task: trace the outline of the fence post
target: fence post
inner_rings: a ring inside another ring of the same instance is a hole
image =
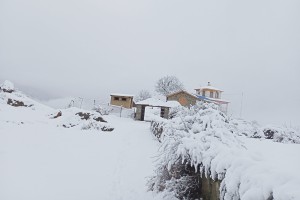
[[[78,98],[81,99],[80,110],[82,108],[83,98],[81,97]]]

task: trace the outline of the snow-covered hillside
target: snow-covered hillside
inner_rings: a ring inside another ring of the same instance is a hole
[[[108,119],[115,128],[114,132],[104,133],[100,133],[96,130],[87,131],[83,131],[75,129],[67,129],[51,127],[43,124],[31,124],[1,128],[0,133],[0,199],[11,200],[17,200],[21,199],[26,200],[77,200],[87,199],[91,200],[106,199],[116,200],[121,199],[135,200],[146,199],[155,199],[152,194],[146,192],[146,177],[152,173],[153,167],[152,161],[157,149],[157,145],[150,134],[148,124],[143,122],[135,122],[129,119],[121,119],[114,116],[109,116]]]
[[[146,178],[153,170],[153,158],[156,154],[158,144],[154,141],[149,129],[149,124],[144,122],[136,122],[131,119],[113,116],[105,116],[105,122],[97,121],[98,113],[75,108],[56,110],[38,103],[19,91],[8,92],[0,91],[0,195],[0,199],[7,200],[55,200],[110,199],[114,200],[121,199],[155,199],[151,193],[146,192]],[[113,131],[104,131],[94,128],[86,130],[84,127],[90,123],[98,124],[113,127]],[[9,98],[24,103],[24,106],[14,106],[7,103]],[[90,113],[90,115],[75,115],[78,113]],[[90,120],[81,119],[89,116]]]
[[[221,189],[224,199],[266,200],[271,197],[275,200],[295,200],[300,199],[300,159],[299,155],[300,149],[299,140],[299,134],[289,129],[285,129],[272,126],[262,128],[242,120],[230,120],[224,115],[212,108],[197,108],[190,110],[180,107],[171,111],[173,119],[168,120],[157,117],[158,112],[153,109],[147,109],[149,116],[163,124],[163,131],[159,142],[150,131],[150,122],[135,121],[128,117],[121,118],[114,114],[101,116],[98,112],[73,107],[64,109],[55,109],[44,105],[15,89],[12,83],[6,81],[0,88],[0,200],[80,200],[84,199],[125,200],[176,199],[175,189],[171,187],[179,183],[171,181],[167,184],[155,185],[160,192],[164,186],[171,193],[157,193],[147,192],[147,185],[157,166],[167,166],[164,170],[169,169],[175,170],[180,168],[172,168],[173,163],[188,164],[194,175],[196,169],[204,172],[209,178],[222,180]],[[160,161],[157,165],[152,161]]]

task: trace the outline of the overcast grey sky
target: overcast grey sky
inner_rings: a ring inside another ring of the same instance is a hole
[[[175,75],[182,81],[188,90],[204,85],[209,81],[215,86],[225,90],[224,97],[232,101],[231,106],[233,115],[239,115],[240,109],[241,92],[244,92],[243,117],[252,120],[256,119],[264,123],[272,123],[300,125],[300,0],[250,0],[246,1],[236,0],[192,0],[188,1],[178,0],[62,0],[0,0],[0,81],[7,79],[13,81],[16,86],[42,98],[52,98],[66,96],[83,96],[93,98],[104,98],[111,92],[130,93],[136,94],[140,89],[153,90],[156,80],[165,75]]]

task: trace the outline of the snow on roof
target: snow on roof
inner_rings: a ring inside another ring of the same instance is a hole
[[[7,80],[5,80],[0,86],[2,89],[9,90],[14,90],[14,84],[11,82]]]
[[[177,101],[166,101],[168,102],[164,102],[169,106],[166,107],[174,107],[181,106],[181,104]]]
[[[175,107],[180,105],[180,103],[176,101],[167,101],[169,102],[162,101],[158,99],[153,98],[149,98],[147,99],[136,103],[136,105],[147,105],[151,106],[164,107]]]
[[[198,89],[194,89],[197,90],[201,90],[205,89],[210,90],[221,91],[222,93],[223,90],[217,88],[212,86],[203,86],[205,87],[201,87]]]
[[[168,95],[166,96],[168,97],[179,93],[183,93],[182,92],[187,94],[191,96],[193,96],[197,98],[197,96],[196,95],[184,90],[180,90],[180,91],[175,92]]]
[[[135,95],[130,94],[126,94],[116,93],[111,93],[110,96],[115,96],[128,97],[132,97]]]

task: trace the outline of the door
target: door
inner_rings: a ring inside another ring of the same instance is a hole
[[[141,109],[141,121],[144,121],[145,113],[145,107],[147,106],[142,106]]]

